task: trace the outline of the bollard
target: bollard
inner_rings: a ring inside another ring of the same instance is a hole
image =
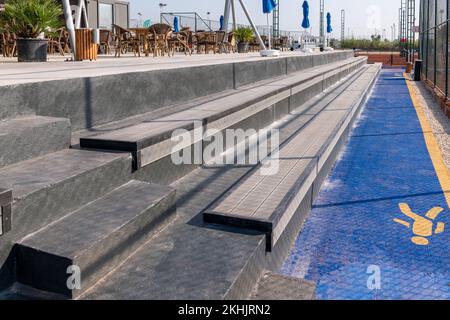
[[[417,60],[415,61],[414,70],[414,81],[420,81],[421,79],[421,74],[422,60]]]
[[[411,62],[408,62],[406,65],[406,73],[412,73],[413,65]]]

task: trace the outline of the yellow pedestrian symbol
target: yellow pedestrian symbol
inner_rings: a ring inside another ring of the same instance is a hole
[[[410,208],[408,204],[404,203],[400,203],[399,207],[403,214],[415,221],[412,224],[412,230],[414,235],[411,239],[412,242],[417,245],[428,245],[430,240],[426,239],[434,234],[439,234],[444,232],[444,222],[439,222],[437,223],[433,233],[434,221],[437,217],[444,209],[440,207],[435,207],[429,210],[425,215],[425,218],[413,212]],[[401,224],[410,229],[411,223],[400,219],[392,219],[397,223]]]

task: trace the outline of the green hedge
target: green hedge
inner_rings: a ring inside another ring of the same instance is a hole
[[[370,50],[377,51],[382,51],[399,50],[399,42],[397,41],[370,40],[368,39],[346,39],[341,44],[341,48],[350,49]]]

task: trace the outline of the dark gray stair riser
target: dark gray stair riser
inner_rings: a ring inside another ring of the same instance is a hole
[[[70,147],[71,131],[70,122],[68,119],[39,117],[31,117],[27,116],[0,122],[0,168],[9,165],[54,152],[65,149]]]
[[[8,118],[26,114],[34,114],[66,118],[70,119],[74,130],[79,130],[96,126],[165,107],[188,100],[212,94],[270,78],[280,74],[288,74],[316,66],[347,59],[353,56],[352,50],[344,52],[333,52],[310,56],[283,57],[276,59],[282,62],[273,61],[252,61],[232,63],[225,63],[212,65],[120,74],[95,77],[69,79],[5,86],[0,87],[0,96],[4,97],[0,102],[0,119]],[[119,95],[110,94],[118,87],[127,88]],[[137,84],[130,87],[130,83]],[[48,92],[54,93],[49,96]]]
[[[33,236],[32,240],[25,239],[23,243],[19,243],[16,248],[17,256],[17,279],[20,283],[28,285],[41,290],[62,294],[70,298],[74,298],[80,295],[103,276],[119,265],[142,244],[173,219],[175,211],[175,190],[164,187],[168,191],[164,196],[160,196],[151,203],[145,209],[141,209],[131,219],[105,235],[98,234],[98,241],[92,243],[87,250],[75,251],[64,256],[50,252],[46,252],[40,249],[39,242],[53,228],[44,229]],[[67,286],[67,280],[70,275],[67,271],[68,266],[79,266],[81,273],[81,288],[70,290]],[[64,240],[61,244],[53,243],[54,250],[58,252],[59,246],[65,247]],[[101,198],[98,203],[94,202],[88,206],[102,206],[101,205]],[[73,237],[83,237],[83,234],[74,233]],[[142,203],[145,199],[135,199]],[[63,220],[59,223],[70,223]],[[95,232],[88,229],[84,232]],[[101,207],[97,210],[101,215]],[[54,239],[56,235],[49,235]],[[44,250],[51,251],[44,246]],[[128,195],[133,198],[133,193]],[[27,245],[31,240],[31,246]],[[61,234],[62,240],[65,235]],[[121,214],[120,210],[116,214]],[[121,209],[125,210],[125,206]]]

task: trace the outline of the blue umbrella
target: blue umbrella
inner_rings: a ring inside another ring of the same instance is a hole
[[[277,4],[276,0],[263,0],[263,13],[268,14],[272,13],[273,9],[277,6]]]
[[[267,20],[268,28],[270,29],[269,15],[277,5],[277,4],[276,0],[263,0],[263,13],[267,14]],[[269,30],[269,50],[271,46],[270,32]]]
[[[331,33],[333,30],[331,26],[331,14],[328,12],[326,17],[327,21],[327,33]]]
[[[221,31],[224,30],[224,17],[222,14],[220,17],[220,29]]]
[[[309,6],[308,1],[305,0],[303,3],[302,8],[303,6],[303,20],[301,25],[304,29],[308,29],[310,27],[309,14]]]
[[[173,23],[174,27],[174,32],[179,32],[179,22],[178,17],[175,16],[174,19]]]
[[[308,29],[310,27],[309,20],[309,6],[308,1],[304,1],[302,6],[303,8],[303,17],[302,28]]]

